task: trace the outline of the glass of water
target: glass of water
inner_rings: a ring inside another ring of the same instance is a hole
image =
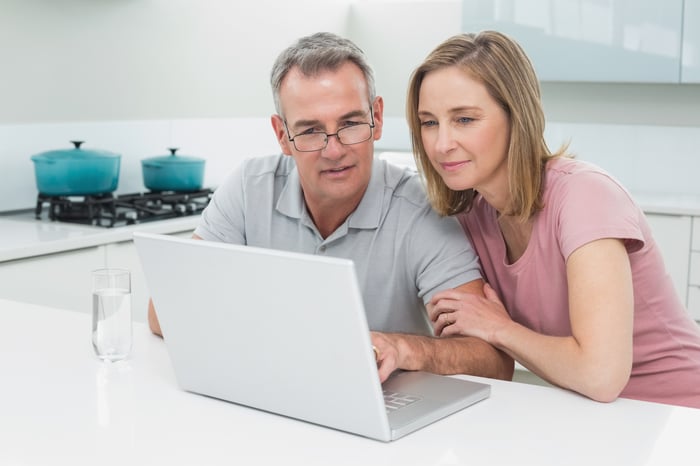
[[[127,358],[131,350],[132,339],[131,282],[130,270],[106,268],[93,271],[92,305],[92,342],[97,357],[106,361],[115,361]]]

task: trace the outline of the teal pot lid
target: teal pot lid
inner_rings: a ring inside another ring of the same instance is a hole
[[[120,154],[104,150],[92,149],[86,149],[80,148],[84,141],[71,141],[75,148],[65,149],[60,149],[47,151],[31,156],[31,160],[78,160],[83,159],[106,158],[112,159],[120,157]]]
[[[204,159],[196,157],[176,154],[178,148],[169,148],[170,154],[166,155],[157,156],[144,159],[143,158],[143,162],[163,164],[200,164],[204,162]]]

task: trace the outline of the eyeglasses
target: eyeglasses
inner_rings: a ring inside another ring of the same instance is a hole
[[[371,123],[361,123],[343,127],[338,129],[336,133],[330,134],[323,132],[311,132],[298,134],[293,137],[290,136],[286,121],[284,126],[287,130],[289,141],[293,143],[294,147],[301,152],[312,152],[322,150],[326,148],[330,137],[335,136],[342,145],[352,145],[361,143],[369,140],[372,136],[372,130],[375,126],[373,118],[373,113],[370,109]]]

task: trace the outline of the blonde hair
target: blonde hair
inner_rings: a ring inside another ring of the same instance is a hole
[[[524,221],[542,208],[542,190],[545,164],[552,158],[565,155],[566,144],[554,154],[549,151],[544,138],[545,118],[541,103],[539,83],[532,64],[520,46],[508,36],[495,31],[484,31],[477,34],[467,33],[451,37],[435,48],[412,74],[410,79],[407,100],[407,121],[410,129],[414,156],[418,167],[426,182],[428,194],[434,209],[442,215],[453,215],[471,209],[476,193],[473,189],[458,191],[451,190],[444,182],[429,160],[422,142],[420,120],[418,116],[419,96],[422,81],[428,73],[442,68],[455,66],[462,69],[473,78],[483,83],[491,97],[505,110],[510,122],[510,141],[507,154],[509,201],[509,207],[502,214],[515,216]]]

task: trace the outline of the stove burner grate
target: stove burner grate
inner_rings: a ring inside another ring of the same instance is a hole
[[[50,196],[39,193],[35,213],[36,218],[40,220],[44,206],[48,206],[48,218],[53,221],[58,221],[106,227],[130,225],[150,221],[200,214],[208,204],[213,192],[210,188],[197,191],[187,192],[164,191],[160,192],[152,191],[141,193],[122,194],[115,196],[111,193],[83,196]]]

